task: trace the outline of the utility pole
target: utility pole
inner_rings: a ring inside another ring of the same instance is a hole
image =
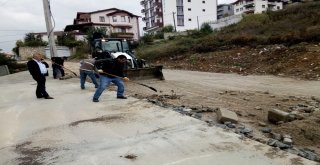
[[[50,50],[50,56],[52,57],[56,57],[57,55],[57,51],[55,43],[54,34],[54,30],[52,26],[51,17],[51,13],[49,4],[48,0],[43,0],[44,13],[45,17],[47,31],[48,39]]]
[[[197,15],[197,20],[198,30],[200,30],[199,25],[199,20]]]
[[[176,33],[176,29],[175,16],[175,12],[172,12],[173,16],[173,19],[175,31]]]

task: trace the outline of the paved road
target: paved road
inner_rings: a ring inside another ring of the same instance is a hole
[[[104,92],[99,103],[93,103],[91,100],[94,90],[93,86],[88,85],[87,90],[80,90],[78,79],[73,79],[61,81],[49,78],[47,82],[47,90],[55,99],[51,100],[35,99],[35,83],[27,72],[17,74],[0,77],[0,164],[17,164],[21,163],[30,164],[121,164],[217,164],[225,165],[232,164],[255,164],[264,165],[277,164],[281,165],[290,164],[317,164],[300,157],[278,150],[251,140],[241,140],[238,135],[213,127],[209,127],[206,123],[161,107],[156,106],[142,100],[138,100],[131,97],[126,100],[116,100],[114,91]]]
[[[308,81],[298,80],[290,78],[283,78],[272,76],[257,76],[255,75],[243,76],[236,74],[209,73],[207,72],[185,71],[175,70],[164,70],[164,73],[166,80],[171,81],[181,82],[185,82],[185,84],[191,84],[192,87],[199,86],[224,90],[229,89],[227,90],[261,91],[269,91],[269,92],[281,95],[301,95],[308,96],[312,95],[320,97],[320,81]]]

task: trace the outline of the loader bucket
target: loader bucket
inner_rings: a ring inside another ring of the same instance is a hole
[[[154,79],[165,80],[164,76],[163,75],[162,70],[163,66],[161,65],[157,66],[153,66],[145,68],[130,69],[126,70],[125,71],[126,76],[130,79],[133,80],[137,80]]]

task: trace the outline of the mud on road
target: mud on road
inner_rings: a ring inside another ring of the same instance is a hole
[[[259,131],[263,128],[271,128],[273,133],[284,134],[290,135],[293,139],[294,147],[301,149],[307,148],[314,151],[320,155],[320,89],[320,81],[305,81],[288,78],[281,78],[273,76],[243,76],[235,74],[226,74],[202,72],[190,71],[168,70],[164,70],[165,81],[153,80],[142,80],[137,82],[146,84],[155,88],[159,92],[155,92],[147,88],[137,84],[128,82],[126,85],[126,94],[141,99],[145,99],[156,104],[174,109],[179,108],[190,110],[189,115],[196,114],[192,116],[211,124],[218,123],[215,111],[218,108],[226,108],[236,113],[239,118],[239,122],[236,126],[244,126],[252,129],[253,133],[250,137],[263,143],[267,142],[271,135]],[[299,119],[291,122],[275,124],[270,123],[267,118],[268,110],[277,109],[288,112],[297,111]],[[78,66],[74,63],[67,63],[65,67],[71,67],[74,71],[78,71]],[[313,111],[308,112],[299,110],[300,107],[312,107]]]

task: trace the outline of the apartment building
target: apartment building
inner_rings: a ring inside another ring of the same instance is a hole
[[[274,11],[283,9],[283,2],[279,0],[280,1],[272,0],[237,0],[237,1],[233,3],[234,9],[234,14],[236,15],[246,13],[244,14],[254,13],[254,14],[258,13],[262,13],[267,11],[268,10]]]
[[[145,22],[145,26],[143,27],[144,31],[149,32],[153,32],[164,26],[170,25],[174,26],[176,31],[182,31],[194,29],[198,29],[203,23],[208,22],[217,21],[217,0],[141,0],[140,3],[143,8],[141,12],[144,15],[142,20]]]
[[[231,4],[221,4],[217,6],[217,19],[219,19],[229,16],[234,15],[233,5]]]
[[[75,31],[84,33],[91,27],[96,27],[106,29],[107,33],[108,34],[114,37],[121,38],[125,38],[129,39],[138,40],[140,36],[139,27],[139,16],[133,14],[127,11],[114,8],[109,9],[101,10],[90,12],[78,12],[76,17],[72,25],[67,25],[64,31],[66,32]]]

